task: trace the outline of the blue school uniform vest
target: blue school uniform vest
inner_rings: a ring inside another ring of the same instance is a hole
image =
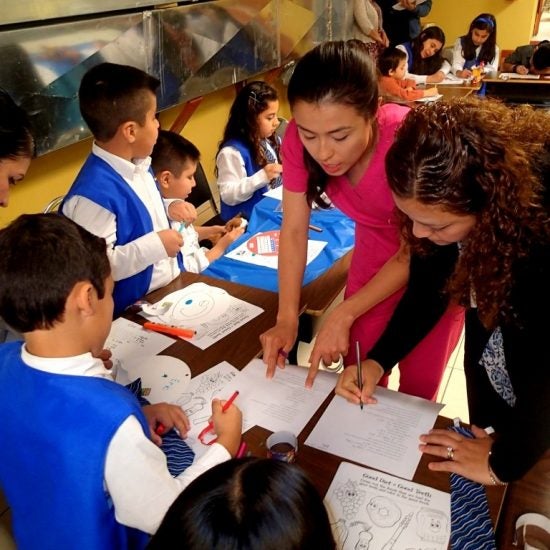
[[[61,212],[65,202],[72,196],[83,196],[99,205],[114,214],[116,218],[117,239],[115,246],[124,245],[154,230],[152,220],[147,209],[141,200],[125,180],[104,161],[92,153],[86,161],[68,192],[61,206]],[[146,269],[130,277],[115,282],[113,294],[114,302],[114,316],[118,315],[127,307],[146,294],[151,282],[153,268],[150,264]],[[179,255],[178,262],[182,269],[181,255]]]
[[[268,185],[256,190],[249,199],[236,205],[229,205],[220,199],[221,212],[221,216],[224,221],[228,221],[239,213],[243,214],[245,218],[250,219],[254,205],[262,199],[264,194],[268,189]],[[231,146],[238,150],[243,159],[247,176],[251,176],[262,168],[253,160],[250,150],[245,144],[238,140],[232,139],[224,143],[223,146]]]
[[[465,69],[469,70],[470,69],[474,66],[478,66],[480,62],[478,57],[476,57],[470,60],[465,60],[463,67],[463,71]],[[462,51],[464,48],[464,37],[461,37],[461,43]]]
[[[0,482],[12,510],[14,535],[19,550],[60,550],[64,549],[101,550],[143,549],[149,538],[147,534],[120,524],[116,521],[112,502],[104,488],[104,468],[107,449],[115,432],[127,417],[133,414],[141,423],[144,433],[148,433],[148,427],[136,398],[125,388],[111,381],[93,377],[50,374],[27,366],[21,359],[21,342],[4,344],[0,349],[0,386],[2,393],[0,400],[0,439],[2,446],[0,465]]]
[[[412,72],[413,60],[414,62],[412,44],[411,42],[407,42],[402,44],[406,51],[408,56],[407,61],[407,70],[410,74]]]

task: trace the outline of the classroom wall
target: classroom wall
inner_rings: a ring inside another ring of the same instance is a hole
[[[472,20],[481,13],[491,13],[497,18],[497,43],[501,49],[513,49],[519,45],[528,44],[532,36],[537,4],[537,0],[461,0],[457,2],[452,2],[448,0],[434,0],[432,9],[429,15],[424,19],[423,23],[434,23],[442,27],[446,35],[448,46],[453,44],[456,38],[466,33]]]
[[[41,212],[51,199],[66,193],[90,151],[92,143],[91,138],[35,159],[33,161],[25,179],[11,189],[9,207],[0,209],[0,227],[4,226],[21,214]],[[182,134],[196,144],[201,152],[203,167],[211,183],[214,183],[213,189],[217,191],[214,180],[215,154],[223,132],[229,110],[236,92],[232,85],[205,96],[201,103],[187,124]],[[168,130],[183,106],[181,105],[160,113],[160,120],[163,128]],[[289,118],[289,110],[286,101],[286,89],[277,81],[274,85],[278,90],[281,101],[280,115]]]

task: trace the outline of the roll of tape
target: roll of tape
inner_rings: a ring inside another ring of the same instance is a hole
[[[297,437],[292,432],[284,431],[280,431],[274,433],[266,439],[267,457],[284,462],[291,463],[295,461],[298,448],[298,444]]]

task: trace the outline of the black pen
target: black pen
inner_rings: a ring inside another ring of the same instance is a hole
[[[360,346],[358,339],[356,342],[356,352],[357,368],[357,372],[358,386],[361,393],[363,388],[362,373]],[[361,397],[360,399],[360,407],[362,411],[363,409],[363,402]]]

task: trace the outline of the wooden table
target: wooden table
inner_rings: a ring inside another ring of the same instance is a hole
[[[484,79],[485,87],[485,93],[487,97],[496,97],[508,103],[517,104],[530,104],[534,106],[550,108],[550,78],[543,78],[536,80],[511,79],[505,80],[497,78],[495,79]]]
[[[180,358],[188,364],[194,377],[224,360],[241,369],[262,352],[258,335],[274,325],[277,311],[277,295],[274,293],[196,274],[183,273],[171,284],[148,295],[147,300],[153,303],[161,299],[168,294],[195,282],[202,282],[225,289],[234,297],[248,301],[265,309],[262,314],[205,350],[201,350],[184,340],[175,339],[173,344],[165,350],[163,354]],[[297,462],[309,475],[321,495],[325,495],[342,459],[338,457],[307,446],[304,443],[334,395],[332,392],[298,436],[299,446]],[[447,474],[432,472],[427,469],[427,464],[431,459],[423,456],[413,479],[415,482],[444,491],[449,492],[449,478]],[[271,432],[256,425],[243,436],[254,456],[266,456],[265,442]],[[494,525],[499,521],[505,491],[503,487],[487,487],[487,493],[491,515]],[[526,495],[533,494],[531,484],[537,480],[534,476],[526,487],[518,485],[517,490]],[[142,324],[144,319],[136,313],[126,312],[125,317]],[[448,427],[452,420],[438,416],[436,427]],[[505,511],[506,519],[511,514],[511,521],[515,522],[514,509],[506,498],[506,504],[510,509]],[[501,522],[504,535],[508,532],[507,524]],[[515,485],[511,498],[515,499]],[[343,276],[338,269],[339,279]],[[541,499],[539,494],[534,500]],[[327,293],[328,300],[331,293]]]
[[[224,360],[241,369],[254,358],[261,354],[262,350],[259,338],[260,334],[275,325],[278,305],[278,297],[275,293],[197,274],[184,272],[178,278],[168,285],[147,295],[146,299],[152,303],[157,302],[170,293],[183,288],[193,283],[200,282],[213,286],[222,288],[235,297],[260,307],[264,310],[261,314],[206,349],[202,350],[183,339],[174,339],[174,343],[161,353],[163,354],[181,358],[188,364],[195,376]],[[136,313],[128,312],[123,316],[141,324],[146,320]]]

